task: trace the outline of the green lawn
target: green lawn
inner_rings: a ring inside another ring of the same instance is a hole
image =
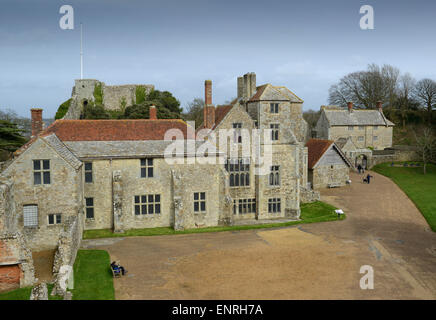
[[[74,289],[71,291],[73,295],[73,300],[114,300],[114,296],[113,277],[110,268],[110,258],[108,253],[103,250],[79,250],[77,256],[74,266]],[[27,287],[0,294],[0,300],[29,300],[32,287]],[[50,296],[54,284],[47,284],[48,290],[49,300],[61,300],[63,297],[55,296]]]
[[[32,288],[33,287],[24,287],[26,288],[22,288],[14,290],[4,293],[0,294],[0,300],[29,300]],[[62,297],[58,296],[51,296],[50,294],[52,290],[53,286],[53,284],[47,284],[48,294],[49,300],[62,300]]]
[[[414,203],[423,215],[432,229],[436,233],[436,165],[427,165],[427,172],[424,176],[422,167],[391,167],[389,163],[376,165],[372,170],[388,177],[396,183],[408,196]]]
[[[308,223],[338,220],[338,216],[333,212],[336,208],[328,204],[319,201],[314,203],[302,204],[301,207],[301,221],[296,221],[255,225],[231,226],[223,226],[200,228],[177,231],[170,227],[149,228],[143,229],[134,229],[128,230],[123,233],[113,233],[110,229],[90,230],[84,231],[84,239],[104,238],[113,237],[140,236],[168,235],[179,234],[214,232],[228,231],[269,228],[289,226],[304,223]],[[345,219],[344,215],[341,219]]]
[[[110,257],[107,251],[101,250],[79,250],[76,259],[74,266],[74,289],[72,290],[73,300],[114,300],[115,296],[114,294],[113,279],[112,273],[110,267]]]

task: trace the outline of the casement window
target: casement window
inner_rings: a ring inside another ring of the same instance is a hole
[[[364,136],[359,136],[358,139],[358,141],[364,141]]]
[[[279,198],[270,198],[268,201],[268,212],[271,213],[277,213],[281,212],[281,199]]]
[[[373,136],[373,140],[376,141],[378,140],[378,136]]]
[[[279,186],[280,184],[280,166],[275,165],[270,167],[269,184],[271,186]]]
[[[352,126],[348,126],[348,129],[349,131],[353,131],[354,127]]]
[[[27,205],[23,206],[23,221],[24,227],[37,227],[38,225],[38,206],[36,205]]]
[[[378,130],[378,126],[374,126],[373,128],[374,130]]]
[[[364,126],[359,126],[359,130],[364,130]]]
[[[279,124],[270,124],[270,129],[272,130],[271,133],[271,140],[274,141],[278,141],[279,139]]]
[[[85,182],[88,183],[92,183],[93,181],[93,177],[92,170],[93,166],[92,162],[85,162]]]
[[[140,159],[141,173],[141,177],[144,178],[149,178],[153,177],[153,158],[147,158],[143,159]]]
[[[86,217],[86,219],[94,219],[94,198],[85,198]]]
[[[49,214],[48,217],[48,225],[52,225],[61,224],[61,214]]]
[[[50,184],[50,160],[33,160],[33,167],[34,181],[34,185],[46,184]]]
[[[239,158],[241,159],[227,159],[225,166],[226,169],[229,173],[229,183],[230,187],[249,186],[250,184],[250,164],[249,159],[245,159]]]
[[[234,143],[242,143],[242,132],[241,134],[242,123],[233,123],[234,137]]]
[[[256,199],[252,198],[253,199],[240,199],[234,200],[233,207],[233,214],[244,214],[255,213],[256,211]]]
[[[140,195],[134,196],[134,211],[135,215],[139,216],[140,215],[145,215],[160,214],[161,212],[161,195],[159,194],[150,194],[146,195]]]
[[[206,193],[204,192],[198,192],[194,193],[194,212],[206,212]]]
[[[277,103],[270,103],[270,113],[276,113],[276,115],[279,111],[279,104]]]

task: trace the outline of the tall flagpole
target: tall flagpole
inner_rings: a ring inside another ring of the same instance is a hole
[[[81,75],[81,79],[83,79],[83,27],[81,22],[80,25],[80,53]]]

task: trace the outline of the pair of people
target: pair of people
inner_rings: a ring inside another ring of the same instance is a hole
[[[359,173],[360,175],[360,173],[364,173],[365,171],[365,169],[360,163],[357,168]]]
[[[366,183],[370,184],[371,177],[372,178],[374,177],[372,176],[368,173],[366,177],[366,178],[363,179],[363,182]]]
[[[111,268],[116,272],[121,272],[122,275],[125,275],[127,272],[124,267],[120,265],[119,261],[113,261],[111,264]]]

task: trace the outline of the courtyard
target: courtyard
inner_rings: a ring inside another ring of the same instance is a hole
[[[424,218],[408,197],[389,179],[371,171],[374,177],[370,185],[363,184],[359,174],[351,173],[352,184],[346,187],[321,190],[322,200],[344,210],[347,215],[346,220],[291,226],[291,227],[166,236],[109,238],[84,240],[81,246],[85,249],[103,249],[109,252],[111,260],[120,260],[129,272],[125,277],[114,279],[115,299],[436,299],[436,233],[432,232]],[[362,276],[359,272],[361,265],[371,265],[374,270],[374,290],[360,290],[359,281]]]

